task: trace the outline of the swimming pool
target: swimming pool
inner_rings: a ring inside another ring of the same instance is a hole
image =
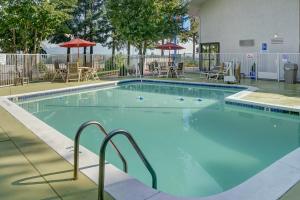
[[[211,87],[158,83],[130,83],[108,88],[50,97],[40,97],[19,102],[19,105],[40,119],[72,139],[80,124],[89,120],[96,120],[101,122],[107,130],[123,128],[131,132],[149,160],[157,173],[159,190],[178,196],[192,197],[207,196],[225,191],[243,182],[299,146],[299,138],[300,126],[299,117],[276,113],[267,113],[263,111],[238,107],[225,104],[224,98],[240,91],[242,89],[230,88]],[[126,141],[116,137],[115,141],[128,160],[129,166],[129,174],[151,186],[151,179],[138,158]],[[95,129],[91,128],[87,130],[93,134],[82,135],[82,144],[97,154],[102,138]],[[107,160],[122,169],[122,165],[113,151],[109,151]]]

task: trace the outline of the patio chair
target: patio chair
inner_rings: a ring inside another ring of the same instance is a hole
[[[67,74],[66,81],[67,83],[71,81],[76,81],[80,82],[81,76],[81,71],[77,68],[79,67],[79,63],[78,62],[76,63],[68,63],[67,68]]]
[[[67,71],[68,70],[60,68],[59,62],[57,61],[55,61],[54,66],[55,71],[54,75],[52,79],[52,82],[57,78],[59,77],[60,78],[64,81],[66,81]]]
[[[169,71],[170,71],[169,67],[165,64],[161,64],[158,69],[159,75],[158,73],[158,77],[168,77],[169,75]]]
[[[155,66],[158,66],[158,63],[156,62],[151,62],[149,65],[148,63],[149,71],[152,75],[153,77],[158,74],[159,74],[158,69],[159,68]]]
[[[24,73],[18,70],[16,73],[16,77],[14,83],[15,86],[20,85],[18,84],[24,85],[24,83],[29,84],[29,77],[24,76]]]
[[[94,80],[100,80],[99,76],[98,75],[98,69],[96,67],[92,67],[85,73],[87,73],[86,76],[86,80],[91,80],[89,79]]]
[[[177,78],[180,77],[184,77],[184,63],[182,62],[180,63],[178,63],[178,65],[176,69],[175,68],[175,73]]]

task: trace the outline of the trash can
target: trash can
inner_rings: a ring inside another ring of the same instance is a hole
[[[293,63],[286,63],[284,66],[284,76],[285,82],[291,84],[295,84],[297,81],[297,77],[298,65]]]

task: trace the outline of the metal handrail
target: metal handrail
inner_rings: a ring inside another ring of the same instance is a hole
[[[139,147],[133,138],[130,133],[124,130],[115,130],[111,132],[104,139],[101,146],[100,150],[99,167],[99,173],[98,192],[98,200],[104,200],[104,187],[105,167],[105,160],[106,148],[108,143],[114,136],[119,135],[125,135],[141,159],[143,163],[150,173],[152,177],[152,188],[157,189],[157,179],[156,174],[154,170]]]
[[[103,134],[104,132],[105,137],[109,136],[108,135],[104,128],[99,122],[94,121],[90,121],[81,125],[76,134],[74,142],[74,175],[73,179],[76,180],[78,179],[79,165],[79,143],[81,134],[85,128],[86,128],[91,125],[95,125]],[[113,142],[114,141],[110,141],[111,144],[120,158],[123,164],[123,169],[126,174],[128,172],[127,163],[124,157],[120,152],[116,146]]]

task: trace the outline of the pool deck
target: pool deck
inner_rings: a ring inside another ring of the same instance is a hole
[[[274,104],[286,106],[296,107],[300,107],[300,98],[298,97],[288,97],[283,95],[266,93],[262,92],[257,92],[249,94],[242,98],[243,100],[254,101],[262,103],[270,104]]]
[[[1,118],[0,123],[0,179],[0,195],[1,199],[24,199],[25,196],[28,199],[97,199],[97,192],[96,185],[86,177],[80,174],[79,180],[75,181],[72,180],[72,166],[63,159],[53,150],[22,125],[8,113],[4,109],[0,107],[0,114]]]
[[[50,199],[97,199],[97,189],[95,184],[85,176],[81,174],[78,181],[72,181],[72,166],[46,144],[42,141],[0,106],[0,151],[0,199],[12,199],[16,200],[21,199]],[[246,81],[241,84],[258,87],[263,86],[260,91],[253,93],[243,98],[250,100],[254,99],[263,103],[274,102],[284,105],[299,105],[300,101],[300,84],[290,86],[286,86],[282,83],[275,83],[280,86],[270,86],[272,82],[259,82],[251,83]],[[62,88],[84,84],[97,83],[95,82],[86,82],[84,83],[37,83],[21,86],[0,88],[0,96],[10,95],[45,90]],[[300,183],[290,190],[286,195],[281,198],[283,200],[298,200],[300,195]]]

